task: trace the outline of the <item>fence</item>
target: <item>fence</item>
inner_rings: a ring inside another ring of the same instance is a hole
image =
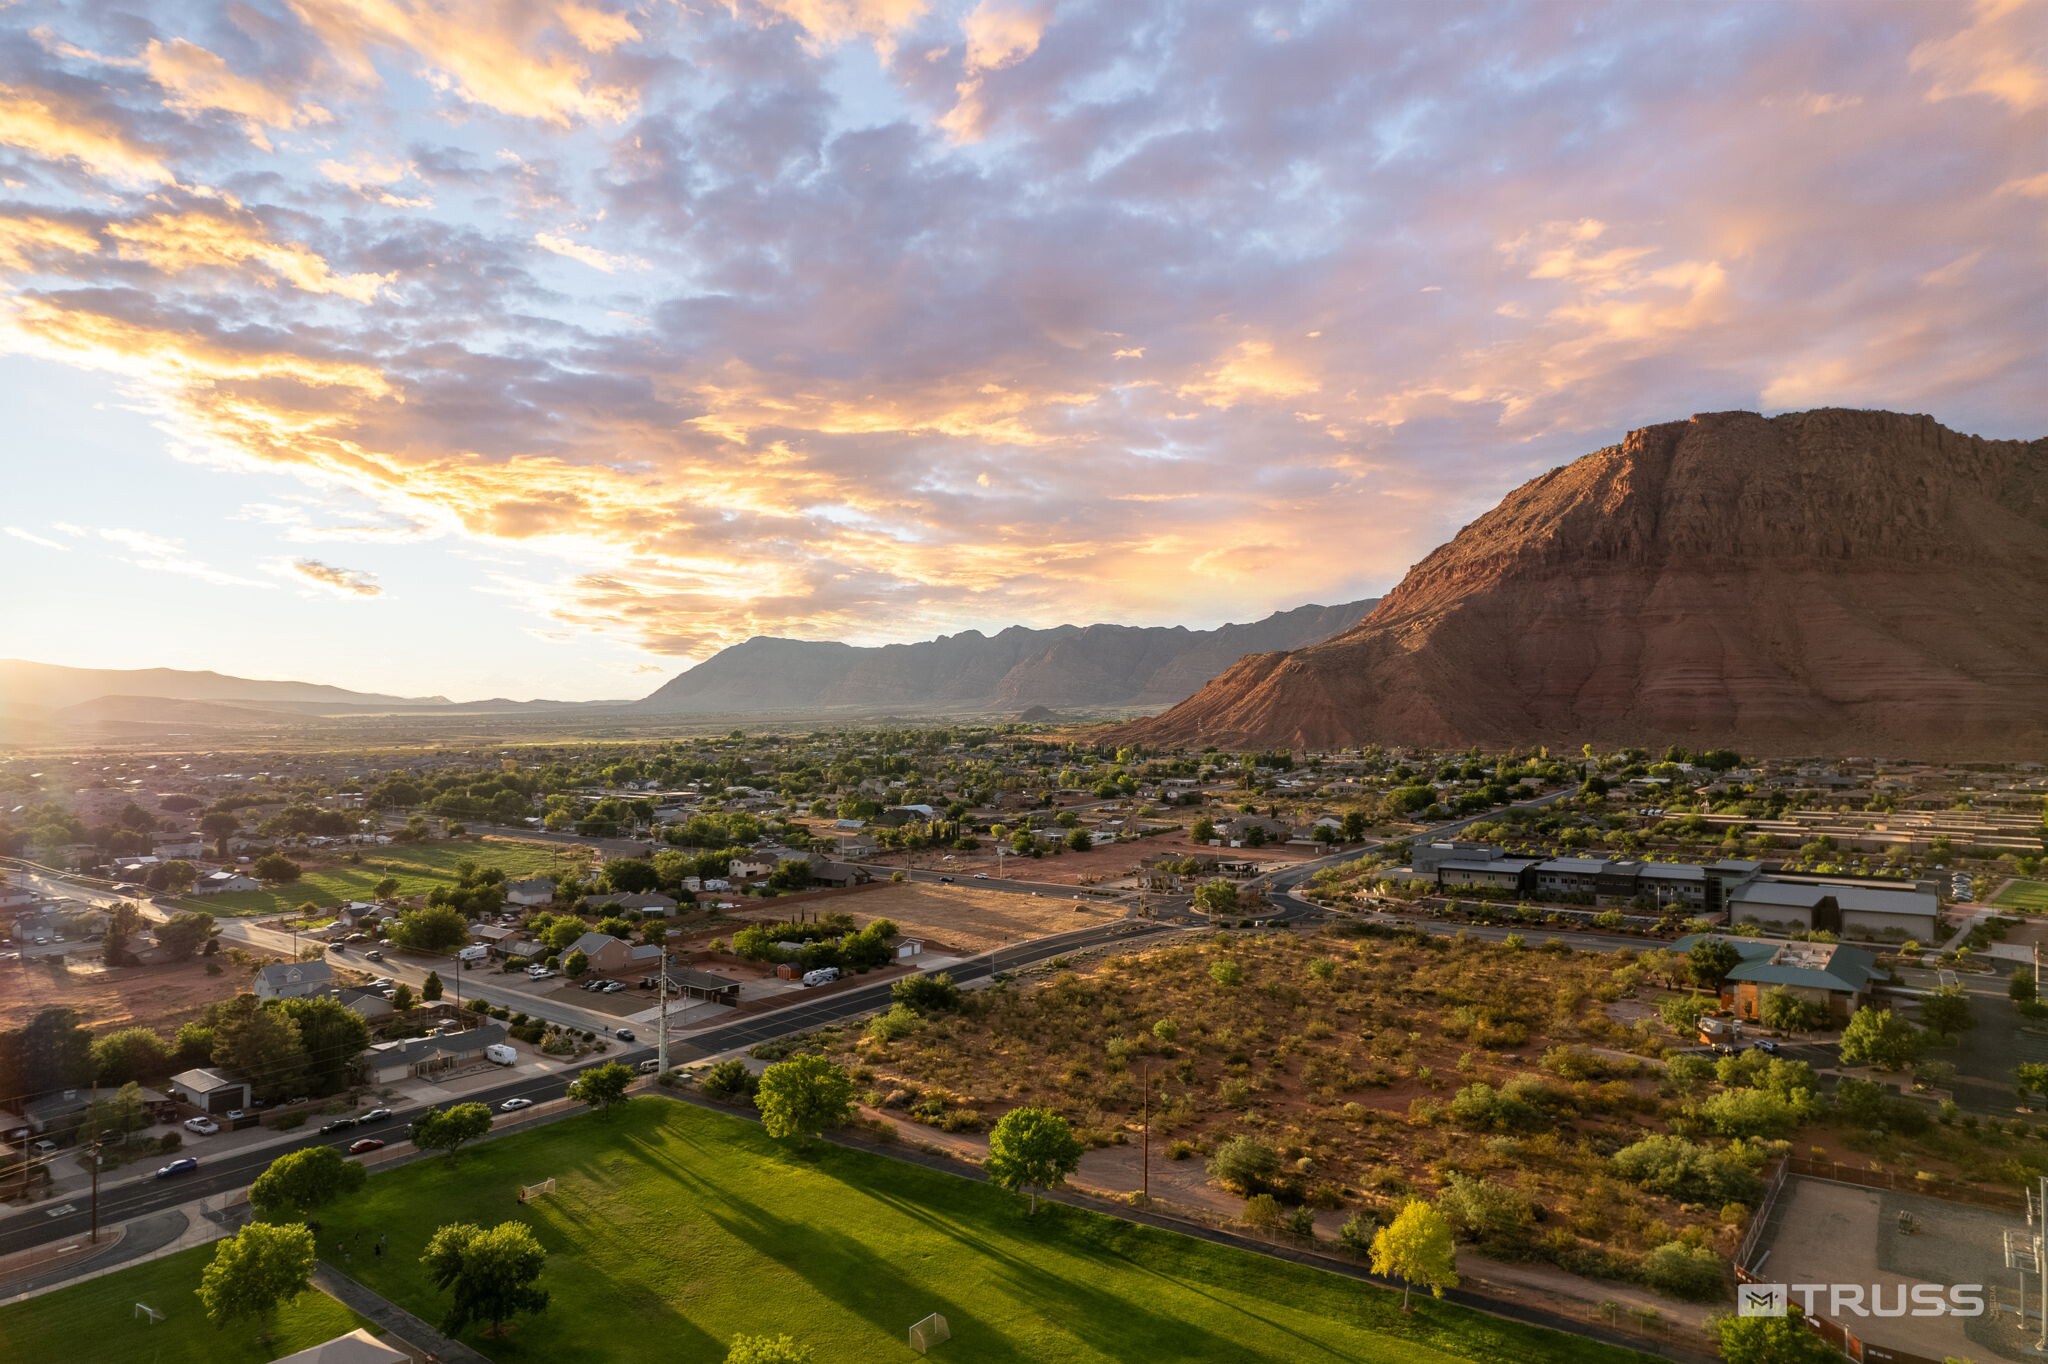
[[[1769,1223],[1788,1176],[1788,1161],[1782,1158],[1775,1166],[1767,1182],[1763,1196],[1732,1259],[1735,1271],[1740,1278],[1753,1266],[1756,1249]]]
[[[1984,1189],[1974,1186],[1885,1170],[1873,1170],[1846,1165],[1839,1162],[1792,1155],[1786,1158],[1786,1166],[1792,1174],[1879,1190],[1918,1194],[1947,1201],[1965,1203],[2004,1212],[2024,1215],[2027,1210],[2024,1196],[2014,1192]]]

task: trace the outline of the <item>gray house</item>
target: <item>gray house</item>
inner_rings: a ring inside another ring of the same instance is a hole
[[[251,1101],[250,1086],[246,1082],[233,1079],[220,1070],[199,1068],[182,1072],[171,1079],[168,1086],[170,1096],[210,1114],[223,1114],[232,1110],[247,1109]]]
[[[485,1060],[485,1048],[506,1043],[507,1031],[503,1024],[495,1022],[465,1031],[376,1044],[355,1061],[362,1083],[386,1084],[407,1078],[425,1078],[443,1074]]]
[[[322,993],[333,983],[332,969],[324,959],[302,962],[275,963],[258,971],[252,983],[252,992],[260,999],[276,999],[293,998]]]

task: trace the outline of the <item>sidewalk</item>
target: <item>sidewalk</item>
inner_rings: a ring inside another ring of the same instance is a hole
[[[491,1364],[488,1359],[471,1348],[441,1334],[425,1322],[369,1289],[322,1260],[316,1263],[311,1276],[312,1285],[379,1327],[400,1344],[412,1347],[413,1351],[450,1364]]]

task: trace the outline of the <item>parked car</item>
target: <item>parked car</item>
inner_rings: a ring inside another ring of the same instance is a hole
[[[227,1121],[232,1124],[241,1121],[246,1115],[244,1110],[238,1109],[231,1109],[224,1115]]]
[[[1769,1039],[1762,1039],[1755,1042],[1751,1049],[1755,1051],[1775,1055],[1781,1052],[1781,1047],[1776,1041]]]
[[[533,1100],[525,1098],[512,1098],[504,1101],[498,1106],[500,1112],[510,1112],[519,1110],[533,1105]]]
[[[955,878],[951,876],[940,876],[938,879],[941,884],[954,884]]]
[[[581,987],[587,992],[594,992],[604,989],[605,982],[601,980],[591,980],[582,984]]]
[[[350,1154],[363,1154],[383,1148],[386,1144],[384,1140],[366,1137],[355,1141],[349,1145],[348,1150]]]
[[[537,970],[529,970],[529,975],[532,979],[539,980],[557,977],[561,973],[551,969],[541,968]]]
[[[357,1121],[364,1124],[389,1118],[394,1115],[392,1109],[380,1107],[363,1114]]]
[[[654,1074],[659,1068],[659,1061],[655,1059],[649,1059],[641,1062],[638,1067],[638,1073],[643,1074]]]
[[[342,941],[353,943],[357,942],[370,941],[370,935],[364,932],[357,931],[350,934],[345,937]]]
[[[600,992],[609,993],[622,991],[625,987],[623,982],[615,980],[603,982]]]
[[[372,980],[370,988],[381,989],[388,989],[395,988],[396,980],[387,976],[381,976]]]
[[[154,1177],[162,1179],[193,1172],[198,1168],[198,1161],[191,1157],[184,1157],[159,1168]]]
[[[632,1042],[637,1041],[637,1036],[631,1029],[622,1027],[616,1030],[615,1036],[620,1040],[628,1042]]]
[[[186,1120],[183,1125],[187,1130],[202,1135],[211,1135],[219,1132],[219,1125],[209,1118],[201,1116]]]
[[[839,969],[835,967],[822,967],[804,973],[800,982],[806,987],[813,987],[834,982],[840,977]]]
[[[351,1117],[344,1117],[329,1122],[319,1128],[320,1134],[325,1135],[352,1129],[359,1125],[358,1119]]]

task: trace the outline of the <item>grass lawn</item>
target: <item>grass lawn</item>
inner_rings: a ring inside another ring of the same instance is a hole
[[[130,1364],[134,1362],[217,1364],[270,1361],[369,1324],[336,1301],[312,1289],[280,1311],[270,1345],[255,1345],[256,1328],[245,1324],[219,1331],[208,1321],[195,1292],[215,1247],[198,1247],[0,1309],[0,1359],[29,1364]],[[154,1325],[134,1316],[133,1306],[140,1301],[165,1314],[165,1320]]]
[[[503,1339],[465,1336],[496,1361],[654,1361],[717,1364],[736,1333],[790,1334],[835,1364],[905,1359],[907,1327],[934,1310],[948,1317],[953,1337],[938,1356],[981,1364],[1162,1361],[1335,1361],[1417,1364],[1456,1360],[1614,1364],[1644,1357],[1428,1301],[1404,1317],[1397,1295],[1319,1271],[1053,1204],[1027,1221],[1022,1200],[963,1178],[821,1143],[804,1155],[782,1148],[749,1121],[656,1097],[639,1097],[606,1119],[586,1115],[475,1147],[454,1164],[439,1158],[372,1177],[364,1193],[322,1213],[324,1253],[352,1245],[351,1273],[426,1319],[438,1321],[446,1304],[416,1263],[434,1228],[453,1221],[527,1221],[551,1253],[542,1281],[554,1298],[545,1314],[516,1320]],[[554,1176],[556,1194],[519,1206],[515,1186]],[[380,1232],[390,1239],[382,1258],[363,1253]]]
[[[2000,892],[1993,902],[1998,907],[2036,913],[2048,914],[2048,881],[2015,879]]]
[[[493,838],[361,849],[361,863],[338,860],[310,867],[298,881],[270,890],[185,898],[183,905],[222,917],[263,916],[292,911],[307,903],[330,907],[346,900],[368,900],[374,887],[388,875],[399,880],[401,897],[422,894],[437,885],[457,882],[456,864],[470,859],[482,866],[502,868],[511,881],[568,866],[567,846]]]

